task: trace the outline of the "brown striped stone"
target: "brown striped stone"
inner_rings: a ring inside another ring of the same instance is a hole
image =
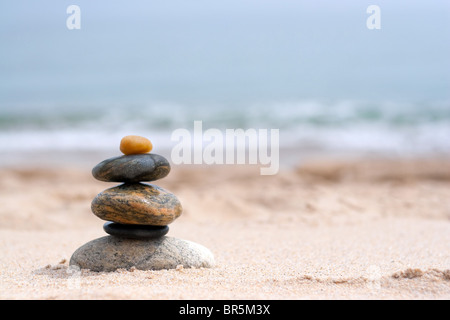
[[[158,186],[154,185],[138,183],[129,183],[108,189],[98,194],[92,202],[91,208],[93,213],[101,219],[124,224],[130,224],[164,226],[169,224],[181,215],[183,209],[179,201],[175,195]]]

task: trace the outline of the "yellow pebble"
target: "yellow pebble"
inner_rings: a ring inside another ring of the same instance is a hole
[[[151,151],[153,147],[151,141],[144,137],[133,135],[123,137],[120,144],[120,151],[126,155],[147,153]]]

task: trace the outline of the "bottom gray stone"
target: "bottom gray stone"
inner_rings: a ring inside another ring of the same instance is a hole
[[[193,267],[198,268],[202,267],[209,268],[215,265],[213,254],[205,247],[196,243],[185,240],[164,236],[160,238],[147,240],[122,238],[111,236],[107,236],[90,241],[75,251],[72,256],[69,264],[77,266],[82,269],[88,269],[99,272],[107,272],[134,267],[139,270],[150,270],[173,269],[180,265],[186,268]]]

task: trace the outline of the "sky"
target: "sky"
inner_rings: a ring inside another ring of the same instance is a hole
[[[409,101],[450,100],[450,2],[446,0],[424,1],[297,1],[239,0],[215,1],[198,0],[138,1],[20,1],[3,1],[0,6],[0,107],[53,103],[89,103],[160,101],[225,103],[317,99],[386,101],[390,100]],[[367,6],[377,4],[381,10],[381,30],[369,30],[366,26]],[[81,10],[81,30],[67,30],[67,6],[77,4]]]

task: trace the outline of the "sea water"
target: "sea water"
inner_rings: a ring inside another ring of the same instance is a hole
[[[448,0],[419,4],[406,1],[377,1],[381,11],[381,30],[369,30],[366,25],[368,3],[349,1],[312,3],[308,1],[187,1],[144,1],[127,4],[111,1],[74,1],[81,9],[81,29],[69,30],[66,25],[68,3],[46,0],[33,3],[26,1],[5,2],[0,5],[0,153],[4,155],[26,151],[95,151],[116,149],[121,137],[128,134],[140,134],[150,138],[157,149],[170,150],[174,143],[170,141],[171,132],[179,128],[193,129],[194,121],[202,121],[204,128],[231,129],[280,129],[280,148],[300,151],[304,153],[322,151],[330,153],[348,152],[405,155],[446,154],[450,151],[450,27]]]

